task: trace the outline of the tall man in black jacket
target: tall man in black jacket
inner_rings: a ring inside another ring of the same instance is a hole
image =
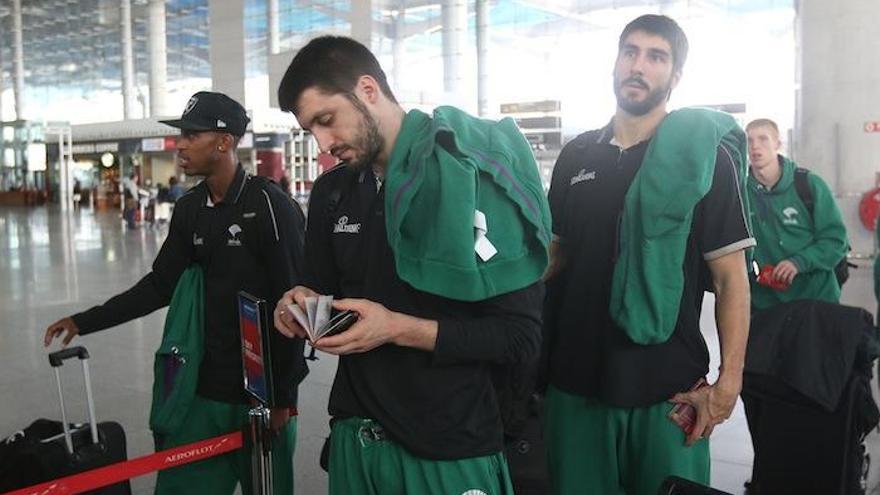
[[[44,345],[49,346],[54,338],[63,336],[65,346],[78,334],[84,335],[121,324],[168,305],[182,272],[194,262],[202,266],[205,276],[205,304],[204,357],[200,368],[196,396],[178,433],[157,438],[158,447],[167,448],[237,430],[247,421],[247,399],[243,391],[239,328],[236,295],[242,289],[274,305],[286,289],[300,281],[304,218],[298,206],[273,183],[249,175],[237,161],[236,149],[249,121],[243,106],[221,93],[198,92],[189,100],[181,119],[163,122],[182,130],[177,142],[178,164],[188,176],[202,176],[206,178],[177,201],[167,236],[150,272],[133,287],[98,306],[52,323],[45,332]],[[271,413],[272,426],[280,435],[274,444],[276,493],[293,493],[292,459],[296,429],[290,413],[295,410],[298,384],[308,372],[303,358],[303,340],[271,332],[275,405]],[[194,485],[202,493],[231,494],[239,480],[246,495],[251,491],[249,453],[241,450],[158,473],[156,494],[190,493]]]

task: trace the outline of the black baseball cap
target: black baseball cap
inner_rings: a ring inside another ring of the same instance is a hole
[[[194,94],[188,101],[180,119],[172,120],[161,120],[160,122],[183,130],[227,132],[238,137],[243,136],[250,121],[243,106],[233,99],[222,93],[202,91]]]

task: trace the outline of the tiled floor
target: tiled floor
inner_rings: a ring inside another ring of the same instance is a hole
[[[3,372],[0,379],[0,439],[40,417],[59,418],[54,380],[41,343],[44,330],[50,322],[100,302],[135,283],[148,269],[164,237],[163,229],[124,230],[117,216],[111,213],[62,212],[55,208],[24,208],[0,207],[0,360]],[[164,309],[141,319],[79,340],[92,352],[91,369],[98,419],[121,421],[127,432],[129,457],[152,453],[152,441],[147,425],[152,377],[152,355],[159,342],[165,313]],[[335,359],[323,354],[300,389],[299,435],[295,463],[297,494],[306,495],[326,493],[326,477],[317,464],[318,451],[328,430],[326,403],[335,367]],[[742,493],[742,483],[749,477],[752,451],[741,405],[729,421],[715,430],[712,443],[713,486],[732,493]],[[858,268],[844,290],[844,302],[874,309],[870,268]],[[68,407],[74,419],[85,418],[84,400],[74,394],[81,384],[78,367],[67,366],[63,377],[68,387]],[[714,329],[712,300],[710,296],[704,305],[703,328],[713,354],[713,369],[717,369],[717,340]],[[151,494],[154,477],[147,476],[133,480],[135,494]],[[869,436],[869,447],[875,459],[880,459],[880,435]],[[871,472],[871,487],[879,482],[877,467]]]

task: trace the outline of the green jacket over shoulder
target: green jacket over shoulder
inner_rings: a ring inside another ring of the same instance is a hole
[[[840,288],[834,274],[834,267],[846,255],[848,243],[845,227],[839,210],[830,190],[823,180],[815,174],[808,175],[814,203],[812,215],[799,197],[794,182],[796,163],[780,155],[782,174],[777,184],[768,190],[750,174],[748,180],[749,213],[757,245],[753,254],[758,266],[775,265],[784,260],[789,260],[797,266],[798,272],[790,287],[782,292],[760,285],[752,277],[751,284],[751,299],[753,309],[761,310],[784,302],[801,299],[815,299],[833,303],[839,302]]]
[[[724,146],[743,178],[745,170],[746,142],[744,132],[729,114],[704,108],[686,108],[669,113],[661,123],[652,139],[641,166],[625,197],[620,233],[620,254],[614,268],[610,307],[610,314],[619,327],[623,329],[634,343],[645,345],[658,344],[667,341],[674,331],[678,318],[684,286],[683,265],[695,207],[711,188],[718,147]],[[746,186],[741,182],[740,190]]]
[[[390,157],[385,180],[385,207],[387,236],[400,278],[418,290],[462,301],[481,300],[523,288],[539,280],[547,265],[551,229],[549,208],[530,146],[511,119],[493,121],[476,118],[452,107],[438,107],[431,116],[414,109],[407,113]]]

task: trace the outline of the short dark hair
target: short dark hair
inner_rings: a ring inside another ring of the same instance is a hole
[[[628,23],[620,35],[618,49],[622,49],[626,38],[632,33],[636,31],[640,31],[661,37],[667,41],[671,47],[674,71],[681,72],[687,58],[689,44],[686,35],[679,25],[672,19],[668,16],[652,14],[645,14]]]
[[[322,36],[313,39],[296,54],[284,75],[278,89],[278,102],[282,110],[295,113],[298,99],[306,89],[314,87],[328,94],[351,93],[360,77],[366,75],[373,77],[378,83],[383,93],[392,101],[397,102],[388,84],[386,75],[375,56],[363,45],[351,38],[339,36]]]

